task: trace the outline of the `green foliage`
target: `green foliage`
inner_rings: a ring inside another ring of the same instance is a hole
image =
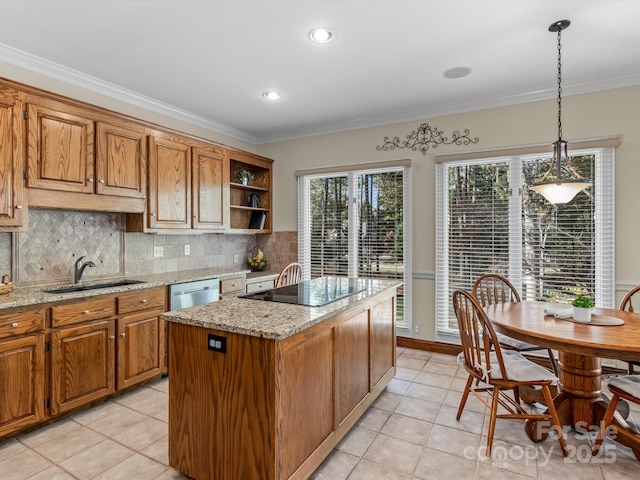
[[[580,295],[579,295],[573,300],[572,304],[574,307],[583,308],[591,308],[595,307],[595,304],[591,298],[586,296]]]

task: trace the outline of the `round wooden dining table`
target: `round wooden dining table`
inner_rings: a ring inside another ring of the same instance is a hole
[[[558,305],[532,301],[523,302],[503,303],[486,306],[485,311],[496,331],[522,341],[558,351],[559,381],[559,391],[554,401],[561,423],[579,429],[591,429],[599,424],[606,408],[606,399],[602,396],[601,385],[601,358],[607,358],[625,360],[640,360],[640,314],[611,309],[594,308],[594,319],[611,320],[611,317],[623,320],[623,325],[600,325],[580,323],[544,314],[544,309],[553,306],[557,309]],[[640,445],[632,445],[633,450],[640,449]]]

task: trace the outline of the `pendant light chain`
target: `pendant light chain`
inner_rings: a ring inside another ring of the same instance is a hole
[[[561,118],[562,106],[561,95],[562,91],[561,82],[562,77],[561,68],[561,33],[562,29],[558,29],[557,36],[558,61],[557,66],[558,92],[557,105],[558,103],[558,134],[560,141],[562,138],[562,123]]]

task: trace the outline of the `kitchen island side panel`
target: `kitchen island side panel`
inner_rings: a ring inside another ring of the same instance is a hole
[[[274,479],[275,472],[274,461],[274,397],[274,341],[265,339],[170,322],[169,367],[170,376],[169,407],[169,463],[172,467],[193,478],[200,480],[262,479],[267,480]],[[208,338],[209,334],[226,338],[226,353],[208,350]]]

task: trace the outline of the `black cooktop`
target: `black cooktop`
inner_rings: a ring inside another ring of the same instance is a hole
[[[366,288],[366,279],[356,279],[344,277],[322,277],[307,281],[296,284],[239,296],[243,298],[318,307],[325,305],[365,290]]]

